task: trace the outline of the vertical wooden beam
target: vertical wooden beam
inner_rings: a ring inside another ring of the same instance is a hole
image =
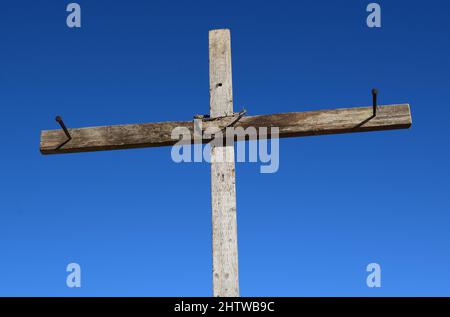
[[[212,209],[212,236],[213,270],[213,295],[217,297],[239,297],[238,268],[237,231],[236,206],[235,170],[234,153],[234,145],[220,145],[211,142],[211,187]],[[210,117],[233,115],[232,73],[231,62],[231,46],[230,31],[226,29],[209,31],[209,54],[210,76]]]

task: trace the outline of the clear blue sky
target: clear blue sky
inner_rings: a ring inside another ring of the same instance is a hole
[[[370,29],[365,25],[367,0],[327,1],[78,1],[82,8],[82,29],[70,29],[65,25],[67,1],[2,1],[0,5],[0,127],[1,131],[0,224],[0,295],[117,296],[211,296],[211,225],[209,164],[175,164],[170,157],[170,147],[43,157],[39,152],[39,130],[59,128],[53,118],[60,113],[70,127],[191,119],[192,115],[209,111],[208,29],[228,27],[232,33],[234,101],[236,111],[245,107],[252,114],[260,114],[371,105],[370,88],[379,88],[381,104],[411,103],[414,126],[409,130],[289,139],[280,141],[280,170],[274,174],[259,174],[259,163],[238,163],[236,169],[240,284],[242,296],[337,296],[450,295],[450,255],[449,148],[450,26],[448,1],[378,1],[382,7],[382,29]],[[366,285],[366,264],[377,261],[382,267],[382,288],[370,290]],[[65,286],[67,263],[78,262],[82,269],[82,289],[70,289]]]

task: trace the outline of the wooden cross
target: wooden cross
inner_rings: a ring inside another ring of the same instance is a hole
[[[279,127],[279,138],[398,129],[405,129],[411,127],[411,116],[408,104],[364,107],[251,116],[243,117],[233,125],[244,128],[255,127],[256,134],[247,139],[255,139],[272,136],[258,135],[261,127]],[[211,145],[211,181],[213,268],[213,295],[222,297],[239,296],[235,177],[234,144],[221,146]],[[60,118],[58,119],[64,130],[41,131],[40,150],[42,154],[54,154],[164,146],[171,146],[179,141],[171,138],[172,130],[179,126],[188,129],[191,133],[190,143],[194,143],[194,126],[192,121],[133,124],[67,129]],[[220,129],[225,129],[230,123],[229,117],[233,115],[233,107],[230,30],[226,29],[209,31],[210,98],[210,118],[219,118],[212,123]],[[226,162],[215,162],[215,158],[223,157],[225,153],[231,159]],[[203,130],[209,126],[206,121]],[[211,141],[206,139],[204,143]]]

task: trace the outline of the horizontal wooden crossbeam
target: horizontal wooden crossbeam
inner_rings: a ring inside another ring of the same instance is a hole
[[[259,133],[259,128],[268,127],[270,133],[270,127],[279,127],[279,138],[374,131],[398,129],[405,129],[410,127],[412,123],[410,109],[408,104],[380,106],[374,118],[372,106],[368,107],[345,108],[341,109],[286,113],[243,117],[232,125],[236,128],[240,127],[246,129],[253,126]],[[182,121],[178,122],[166,122],[105,126],[68,129],[72,138],[68,141],[67,137],[63,130],[50,130],[41,132],[40,150],[42,154],[55,154],[124,149],[149,147],[170,146],[178,142],[178,139],[172,139],[172,131],[178,126],[187,129],[193,137],[194,127],[193,121]],[[227,118],[202,122],[202,130],[215,126],[222,129],[233,123],[234,118]],[[246,139],[253,139],[262,135],[251,135]],[[194,141],[192,136],[190,143]],[[202,142],[209,142],[209,139]]]

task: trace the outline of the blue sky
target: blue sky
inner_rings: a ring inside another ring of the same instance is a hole
[[[280,170],[274,174],[259,174],[259,163],[238,163],[236,169],[240,286],[241,296],[450,296],[450,261],[449,142],[450,26],[448,1],[378,1],[382,9],[382,28],[370,29],[365,25],[367,1],[355,0],[339,1],[78,1],[82,9],[82,29],[70,29],[65,25],[67,1],[0,1],[0,132],[2,146],[0,188],[0,296],[211,296],[211,225],[209,164],[205,163],[176,164],[170,158],[170,147],[42,157],[39,152],[39,130],[59,128],[53,118],[59,113],[70,127],[192,119],[192,115],[209,111],[208,29],[230,27],[232,35],[234,104],[236,111],[245,107],[251,115],[371,105],[370,88],[378,87],[380,104],[411,103],[413,127],[409,130],[287,139],[280,141]],[[366,286],[366,266],[373,261],[382,265],[382,288],[372,290]],[[72,261],[82,265],[82,288],[67,289],[65,268]]]

